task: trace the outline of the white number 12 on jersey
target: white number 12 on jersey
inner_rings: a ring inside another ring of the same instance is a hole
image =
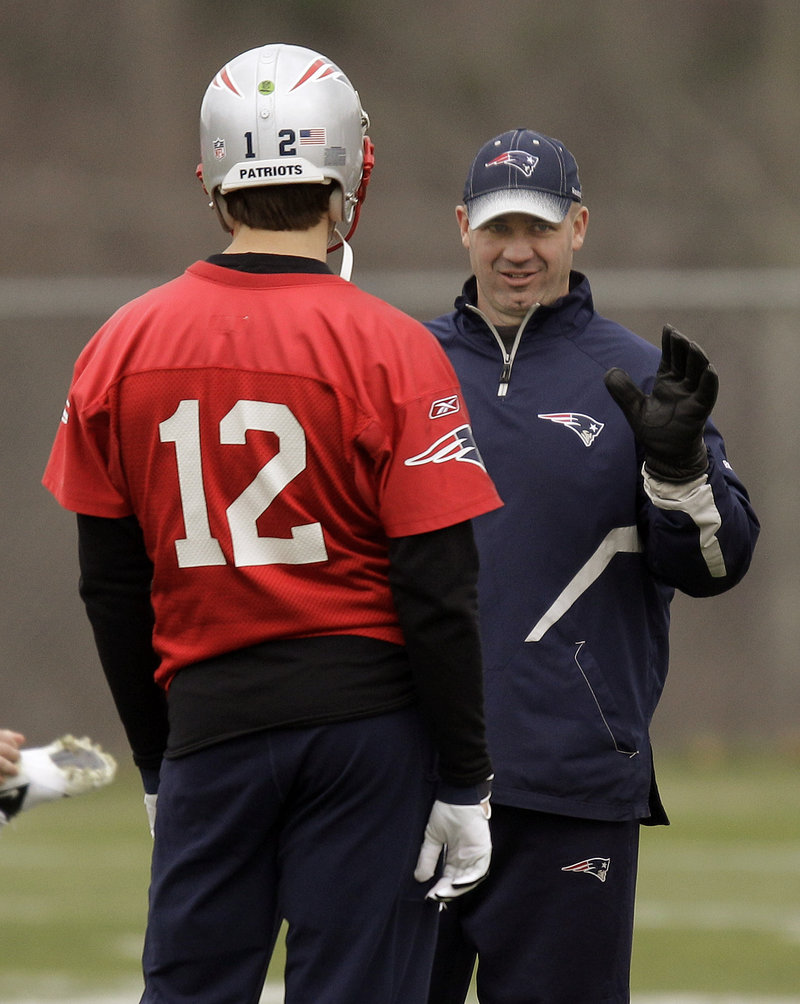
[[[259,537],[256,522],[280,493],[306,466],[306,438],[301,425],[287,405],[240,399],[219,423],[219,444],[245,444],[248,429],[275,433],[279,440],[279,452],[260,469],[251,483],[226,509],[236,566],[313,563],[328,560],[321,524],[313,523],[292,527],[290,538]],[[182,400],[171,417],[159,424],[160,442],[175,444],[179,488],[186,536],[175,541],[179,568],[227,564],[218,540],[211,535],[203,477],[198,400]]]

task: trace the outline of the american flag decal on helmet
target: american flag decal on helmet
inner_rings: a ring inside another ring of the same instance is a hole
[[[568,866],[562,867],[561,871],[590,874],[593,875],[602,882],[606,881],[607,876],[610,866],[610,858],[593,857]]]
[[[325,145],[326,141],[326,128],[309,128],[307,129],[300,129],[299,134],[299,141],[300,145]]]

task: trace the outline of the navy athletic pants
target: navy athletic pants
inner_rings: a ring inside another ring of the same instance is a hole
[[[257,1004],[281,920],[288,921],[285,1004],[425,1004],[436,936],[437,906],[423,900],[426,888],[414,881],[413,872],[434,795],[433,749],[415,708],[390,714],[317,728],[271,730],[227,741],[162,764],[144,956],[145,990],[141,1004]]]
[[[464,1004],[477,955],[477,987],[480,1004],[627,1004],[640,823],[592,821],[494,805],[491,822],[493,853],[489,876],[477,889],[450,903],[443,912],[428,1004]]]

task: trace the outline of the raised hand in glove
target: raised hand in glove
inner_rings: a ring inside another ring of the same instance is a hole
[[[645,395],[623,369],[613,368],[604,375],[607,389],[623,412],[637,440],[645,450],[645,468],[651,475],[664,480],[678,482],[693,480],[705,472],[709,465],[702,430],[717,398],[718,376],[702,349],[670,326],[664,326],[662,334],[662,356],[651,394]]]
[[[415,879],[421,883],[434,877],[439,858],[443,850],[445,855],[442,878],[426,893],[426,898],[445,903],[471,890],[485,878],[489,868],[491,853],[491,842],[488,820],[490,815],[489,798],[477,804],[459,805],[435,800],[426,826],[424,839],[414,874]]]

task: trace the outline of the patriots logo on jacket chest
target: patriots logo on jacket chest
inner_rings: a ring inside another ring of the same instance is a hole
[[[572,430],[581,440],[587,448],[591,446],[604,428],[604,423],[584,414],[571,412],[537,414],[538,419],[548,420],[564,426]]]

